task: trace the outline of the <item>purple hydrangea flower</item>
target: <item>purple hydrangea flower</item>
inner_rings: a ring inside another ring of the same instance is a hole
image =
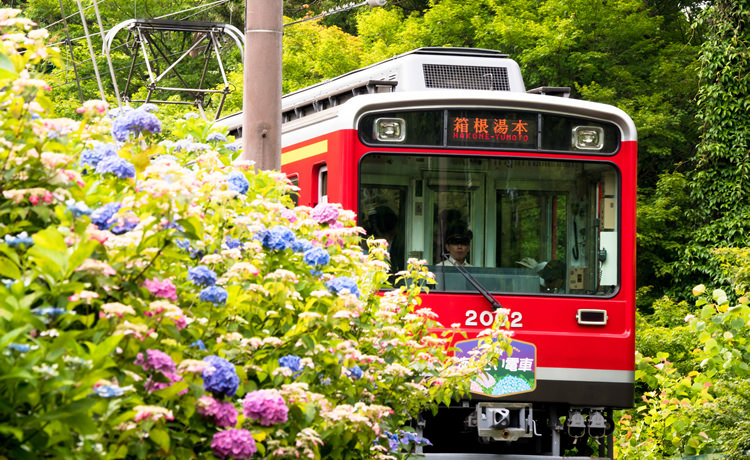
[[[229,190],[237,191],[235,192],[239,193],[244,194],[248,191],[249,187],[249,182],[243,173],[239,171],[231,171],[227,176],[227,182]]]
[[[207,267],[208,266],[201,265],[193,267],[188,270],[188,279],[194,283],[201,286],[210,286],[214,285],[217,279],[216,273]]]
[[[113,123],[112,131],[113,135],[117,141],[124,142],[128,140],[131,135],[138,136],[141,132],[146,131],[153,133],[159,133],[161,130],[161,124],[159,120],[156,116],[141,108],[132,110],[119,114]]]
[[[119,211],[121,204],[117,202],[106,204],[99,208],[91,212],[91,222],[97,226],[101,230],[109,229],[114,223],[114,215]]]
[[[257,450],[254,440],[251,433],[244,429],[230,429],[218,432],[214,436],[211,445],[213,453],[216,457],[223,458],[231,457],[235,459],[250,459]]]
[[[201,301],[210,302],[217,304],[225,304],[228,297],[228,292],[224,289],[216,285],[212,285],[201,290],[199,297]]]
[[[202,375],[204,382],[204,389],[209,392],[215,395],[225,395],[229,397],[234,396],[239,386],[239,378],[236,373],[235,366],[225,359],[215,355],[211,355],[203,359],[210,365],[203,370]]]
[[[330,260],[330,256],[326,250],[322,248],[318,247],[314,247],[304,252],[303,259],[305,263],[311,266],[322,266],[328,264]]]
[[[118,156],[110,156],[101,160],[97,165],[95,171],[98,174],[112,174],[121,179],[135,177],[135,173],[136,173],[134,165],[128,161]]]
[[[282,396],[276,390],[257,390],[247,394],[243,402],[244,410],[244,414],[248,417],[259,421],[262,426],[269,426],[278,423],[283,423],[287,421],[288,415],[288,408]]]
[[[350,294],[354,294],[359,299],[360,293],[358,287],[356,283],[351,277],[346,276],[342,276],[326,282],[326,286],[332,293],[338,294],[346,290],[348,290]]]
[[[90,166],[94,168],[98,165],[99,162],[108,157],[117,156],[117,146],[113,143],[96,144],[93,148],[84,150],[81,154],[80,164],[83,166]]]
[[[323,223],[332,224],[336,222],[339,216],[339,210],[335,207],[327,203],[321,203],[316,205],[311,214],[311,216],[315,221],[319,223]]]
[[[224,134],[217,132],[213,132],[208,135],[206,139],[208,142],[217,141],[222,142],[226,142],[227,140],[226,136]]]
[[[291,248],[296,239],[293,231],[283,226],[277,226],[270,229],[259,232],[258,236],[264,247],[276,250],[283,250]]]
[[[296,372],[301,371],[301,357],[294,355],[287,355],[278,359],[279,365],[285,367],[289,368],[292,372]]]

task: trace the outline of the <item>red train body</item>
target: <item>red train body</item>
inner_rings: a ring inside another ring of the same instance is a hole
[[[564,454],[612,456],[612,409],[632,406],[634,379],[636,176],[636,132],[632,119],[615,107],[550,95],[564,93],[565,88],[543,88],[526,92],[517,64],[498,52],[472,49],[423,48],[287,95],[283,101],[282,170],[299,183],[299,204],[313,206],[322,201],[337,202],[358,213],[359,222],[370,234],[390,240],[394,271],[404,267],[409,256],[427,260],[438,285],[423,296],[423,305],[437,313],[442,324],[460,323],[470,337],[459,346],[471,348],[471,338],[491,324],[497,303],[510,310],[515,352],[474,380],[472,399],[424,417],[418,426],[435,446],[425,450],[429,458],[561,458]],[[449,244],[469,243],[470,252],[464,266],[449,257]],[[588,437],[602,445],[598,453],[587,451]],[[229,117],[219,122],[237,128],[240,119]]]

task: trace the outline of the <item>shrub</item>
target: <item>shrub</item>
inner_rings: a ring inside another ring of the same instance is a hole
[[[401,288],[378,294],[388,277],[384,242],[371,241],[367,254],[362,251],[354,214],[330,203],[313,208],[292,205],[293,186],[279,173],[254,170],[250,164],[231,161],[237,144],[190,115],[171,127],[178,140],[160,138],[161,126],[151,107],[121,110],[114,123],[102,102],[90,102],[81,108],[82,120],[44,118],[51,111],[45,82],[32,78],[34,66],[55,56],[44,44],[45,34],[14,10],[0,10],[0,107],[0,160],[3,176],[0,203],[0,381],[0,457],[19,458],[248,458],[256,454],[268,458],[363,458],[400,456],[426,441],[405,426],[420,412],[468,393],[468,377],[494,355],[468,362],[450,357],[447,349],[455,330],[436,337],[433,314],[419,305],[420,288],[431,281],[423,261],[412,261]]]

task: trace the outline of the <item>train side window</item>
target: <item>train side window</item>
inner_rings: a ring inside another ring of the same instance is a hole
[[[318,203],[328,203],[328,170],[326,165],[321,165],[318,171]]]
[[[299,177],[297,174],[293,174],[288,176],[288,178],[292,184],[296,187],[299,187]],[[295,191],[289,194],[295,206],[299,205],[299,191]]]

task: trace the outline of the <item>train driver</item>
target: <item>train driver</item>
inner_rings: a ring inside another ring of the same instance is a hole
[[[471,266],[467,261],[467,257],[470,250],[470,244],[473,233],[464,227],[452,227],[446,232],[445,247],[447,253],[444,261],[438,264],[444,266]]]

